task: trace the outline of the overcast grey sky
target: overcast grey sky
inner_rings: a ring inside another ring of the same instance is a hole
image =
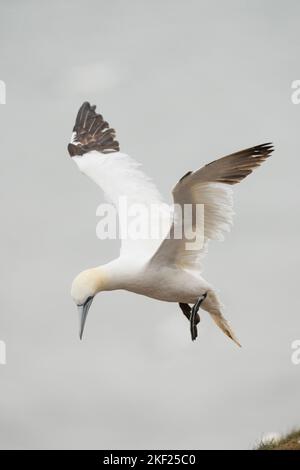
[[[7,83],[7,105],[0,105],[1,135],[1,202],[2,230],[0,339],[7,343],[7,366],[0,365],[0,448],[26,448],[163,448],[178,449],[251,448],[264,432],[285,431],[299,424],[300,367],[291,363],[291,341],[300,338],[299,301],[299,196],[300,146],[299,139],[300,107],[291,103],[291,82],[300,78],[299,2],[295,0],[233,1],[165,0],[57,1],[0,1],[0,79]],[[101,241],[96,238],[96,206],[104,199],[100,189],[80,174],[67,154],[66,148],[78,106],[85,100],[92,101],[116,129],[122,150],[141,161],[169,201],[171,187],[185,172],[226,153],[273,140],[276,150],[273,157],[235,190],[235,227],[224,243],[212,243],[205,264],[205,277],[217,288],[226,307],[226,313],[243,345],[240,350],[221,333],[204,312],[197,342],[191,343],[188,324],[176,304],[166,304],[124,292],[101,293],[92,305],[83,343],[78,340],[77,313],[69,294],[72,278],[82,269],[107,262],[118,254],[118,241]]]

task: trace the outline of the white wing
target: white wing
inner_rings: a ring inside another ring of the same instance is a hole
[[[274,148],[268,143],[247,149],[213,161],[197,171],[188,173],[177,183],[172,192],[175,205],[179,205],[184,215],[184,205],[189,204],[204,204],[204,210],[197,219],[194,214],[190,217],[174,218],[170,233],[149,262],[160,265],[164,264],[181,266],[186,269],[201,271],[201,261],[207,250],[207,246],[210,239],[223,240],[225,231],[229,231],[232,224],[233,210],[233,200],[230,186],[241,181],[265,160],[269,157]],[[186,228],[188,233],[192,231],[196,233],[202,230],[203,234],[202,241],[198,249],[187,249],[187,244],[192,241],[186,236]],[[179,239],[174,237],[174,233],[180,233],[182,230],[183,236]]]
[[[81,171],[102,188],[107,199],[112,202],[118,211],[119,219],[119,229],[123,236],[121,247],[121,256],[143,256],[149,258],[157,249],[170,227],[170,212],[167,205],[163,203],[161,196],[155,185],[140,169],[140,164],[127,155],[119,152],[119,145],[115,138],[115,131],[109,127],[108,123],[104,121],[102,116],[95,112],[95,107],[86,102],[79,109],[72,135],[71,142],[68,147],[70,155]],[[136,238],[138,230],[132,230],[131,222],[141,214],[146,216],[150,214],[151,209],[153,216],[150,223],[157,224],[156,237],[149,237],[150,229],[140,235],[145,238],[141,239]],[[157,216],[154,209],[157,208]]]

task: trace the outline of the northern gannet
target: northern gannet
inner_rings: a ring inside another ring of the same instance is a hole
[[[230,186],[240,182],[269,157],[273,149],[272,143],[265,143],[229,155],[212,162],[195,171],[190,171],[183,176],[174,187],[172,192],[174,204],[181,207],[185,204],[203,204],[204,210],[200,225],[194,218],[178,218],[174,214],[168,228],[168,233],[159,239],[136,239],[126,238],[122,240],[119,258],[104,265],[85,270],[74,279],[71,288],[71,295],[78,308],[80,321],[79,334],[81,340],[89,309],[96,294],[102,291],[122,289],[163,301],[178,303],[183,313],[190,322],[191,337],[194,341],[197,336],[197,325],[200,320],[198,312],[200,307],[209,313],[215,322],[227,336],[240,346],[236,337],[221,311],[221,304],[213,287],[201,276],[202,268],[202,260],[207,251],[208,242],[212,239],[223,239],[223,231],[229,231],[232,224],[233,210],[232,191]],[[164,203],[155,185],[139,168],[139,164],[129,156],[119,151],[119,144],[115,139],[115,132],[103,118],[95,112],[96,107],[85,101],[79,109],[68,150],[71,157],[81,171],[102,188],[106,196],[119,209],[119,221],[123,215],[117,201],[121,196],[126,197],[129,206],[136,203],[144,204],[148,208],[152,203],[162,207]],[[186,222],[191,224],[190,229],[196,231],[202,227],[203,241],[197,249],[187,249],[188,239],[184,231],[181,238],[175,238],[172,234]],[[167,212],[161,211],[165,218]]]

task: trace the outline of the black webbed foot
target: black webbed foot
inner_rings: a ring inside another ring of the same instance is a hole
[[[199,307],[200,309],[201,304],[206,297],[207,294],[206,293],[200,297],[199,298],[193,307],[192,306],[190,317],[190,328],[192,341],[193,341],[197,338],[198,334],[197,329],[197,319],[197,314],[199,318],[200,321],[200,318],[198,313]]]
[[[188,305],[190,304],[183,303],[179,303],[179,305],[182,311],[186,318],[190,321],[191,313],[192,308]],[[200,317],[198,313],[197,312],[195,319],[196,326],[200,321]]]

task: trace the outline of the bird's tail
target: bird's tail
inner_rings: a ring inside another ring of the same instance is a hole
[[[218,313],[212,312],[208,312],[211,314],[212,318],[221,330],[231,339],[240,347],[242,346],[239,342],[232,329],[229,325],[227,321],[221,313],[222,312],[216,312]]]
[[[226,319],[224,317],[221,312],[221,305],[219,300],[216,294],[211,290],[210,290],[201,305],[201,308],[207,311],[211,316],[214,321],[221,330],[240,347],[242,347]]]

